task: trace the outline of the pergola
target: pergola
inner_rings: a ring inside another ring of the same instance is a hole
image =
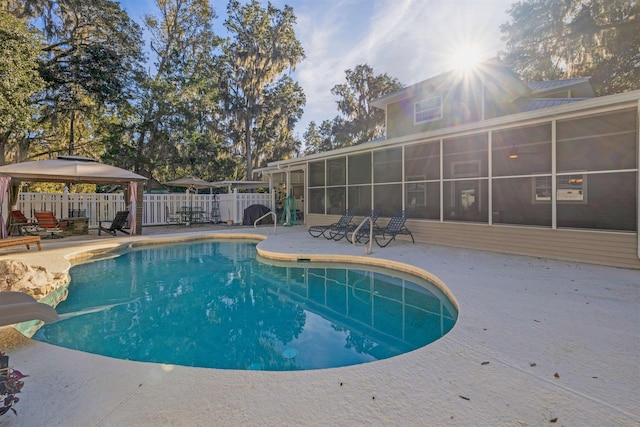
[[[140,186],[147,178],[121,168],[101,163],[93,159],[75,156],[62,156],[52,160],[31,161],[0,166],[0,211],[0,237],[6,237],[6,224],[3,216],[4,208],[4,200],[8,190],[11,178],[22,181],[106,184],[128,184],[130,208],[129,222],[132,234],[141,234],[142,224],[142,191],[138,191]]]

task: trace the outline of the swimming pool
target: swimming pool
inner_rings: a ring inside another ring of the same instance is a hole
[[[200,241],[165,245],[144,246],[72,267],[68,298],[56,307],[62,320],[45,325],[34,334],[34,339],[69,348],[129,360],[225,369],[308,370],[359,364],[390,357],[417,349],[440,338],[452,328],[457,318],[456,308],[438,287],[418,277],[372,267],[309,263],[275,263],[257,257],[255,242],[237,241]]]

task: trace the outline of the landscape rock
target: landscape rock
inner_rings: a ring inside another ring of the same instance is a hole
[[[0,260],[0,292],[5,291],[14,291],[23,292],[33,296],[37,300],[47,295],[56,289],[67,284],[67,275],[63,273],[53,273],[40,266],[31,266],[21,261],[13,260]]]

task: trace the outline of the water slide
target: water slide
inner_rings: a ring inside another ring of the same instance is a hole
[[[58,320],[58,315],[54,308],[46,304],[37,302],[31,295],[21,292],[7,291],[9,292],[0,292],[0,326],[8,325],[33,320],[40,320],[47,322]]]

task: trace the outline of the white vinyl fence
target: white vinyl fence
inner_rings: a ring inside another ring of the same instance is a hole
[[[160,194],[143,194],[143,226],[163,225],[168,223],[167,216],[187,206],[203,210],[207,218],[214,222],[225,222],[231,218],[235,224],[242,224],[244,209],[253,204],[262,204],[273,210],[272,194],[266,193],[239,193],[235,192],[227,194],[190,194],[182,193]],[[52,211],[58,219],[73,216],[83,216],[89,218],[89,228],[97,228],[99,221],[109,221],[113,219],[117,211],[126,210],[124,194],[84,193],[20,193],[17,206],[28,218],[34,218],[33,211]]]

